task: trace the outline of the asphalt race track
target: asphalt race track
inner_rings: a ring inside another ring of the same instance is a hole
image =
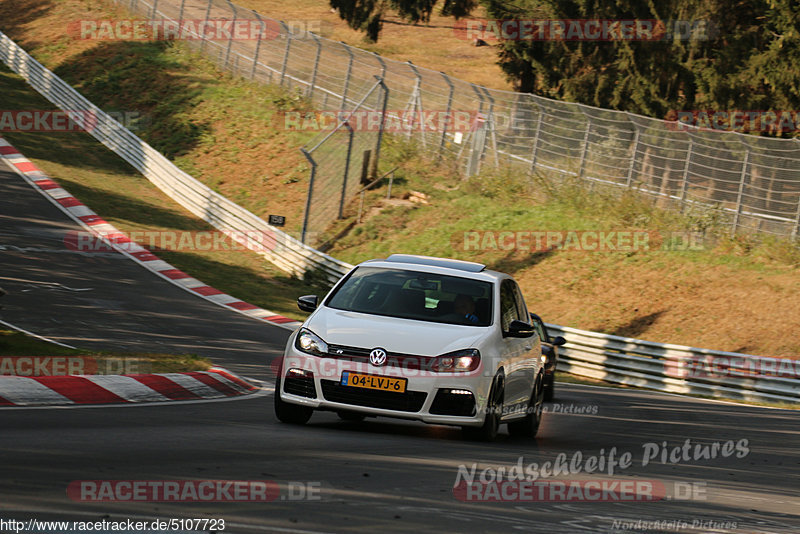
[[[640,391],[560,384],[536,440],[516,440],[503,433],[496,444],[464,442],[458,429],[375,418],[360,423],[342,422],[333,414],[318,413],[302,428],[276,422],[269,388],[257,396],[223,402],[77,408],[0,409],[0,520],[149,521],[177,518],[225,519],[225,533],[286,532],[800,532],[800,418],[796,412],[734,405]],[[97,348],[197,352],[245,376],[269,379],[267,362],[280,353],[288,331],[223,309],[169,284],[124,257],[72,254],[63,248],[63,233],[77,227],[14,173],[0,169],[0,285],[9,290],[0,319],[68,344]],[[579,467],[572,480],[615,480],[664,489],[666,497],[653,500],[613,500],[614,491],[582,500],[487,502],[488,491],[464,503],[453,490],[457,474],[474,470],[491,481],[498,468],[510,469],[518,463],[536,473],[561,455]],[[270,502],[93,502],[66,491],[75,481],[275,481],[281,494]],[[629,464],[608,465],[612,454],[617,462],[627,453]],[[604,473],[588,471],[595,461]]]
[[[110,349],[197,354],[213,358],[214,362],[236,372],[257,378],[267,378],[269,369],[267,363],[283,352],[288,330],[226,310],[173,285],[122,255],[70,250],[63,242],[67,232],[83,230],[0,160],[0,285],[10,293],[3,298],[0,319],[29,331],[69,345],[95,349]]]

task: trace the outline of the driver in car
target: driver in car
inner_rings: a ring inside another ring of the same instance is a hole
[[[475,303],[470,296],[463,294],[459,294],[454,301],[454,313],[459,320],[465,320],[470,323],[475,324],[480,323],[479,319],[475,313],[476,308]]]

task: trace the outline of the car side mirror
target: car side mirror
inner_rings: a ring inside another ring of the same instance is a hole
[[[297,303],[298,307],[301,311],[309,312],[313,312],[317,308],[318,304],[318,295],[305,295],[307,296],[302,296],[297,299]]]
[[[509,324],[508,331],[504,334],[509,337],[515,337],[524,338],[531,337],[535,332],[533,326],[525,322],[518,320],[514,320]]]
[[[551,344],[557,346],[561,346],[565,344],[566,343],[566,339],[564,337],[560,336],[556,336],[551,342]]]

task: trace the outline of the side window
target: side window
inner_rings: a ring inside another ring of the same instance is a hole
[[[503,331],[508,331],[509,324],[514,320],[519,319],[519,314],[516,295],[515,294],[515,285],[513,281],[507,279],[502,282],[500,290],[500,300],[501,326]]]
[[[529,323],[532,322],[526,306],[524,299],[518,286],[514,281],[512,284],[516,306],[518,310],[518,316],[519,320]]]
[[[531,319],[534,327],[539,337],[542,342],[548,342],[548,337],[544,325],[540,320],[536,319]]]

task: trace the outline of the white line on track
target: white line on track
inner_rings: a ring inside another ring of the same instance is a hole
[[[22,328],[1,320],[0,319],[0,324],[12,329],[19,331],[28,335],[46,342],[61,346],[67,348],[77,350],[76,347],[63,343],[44,337],[26,330]]]

